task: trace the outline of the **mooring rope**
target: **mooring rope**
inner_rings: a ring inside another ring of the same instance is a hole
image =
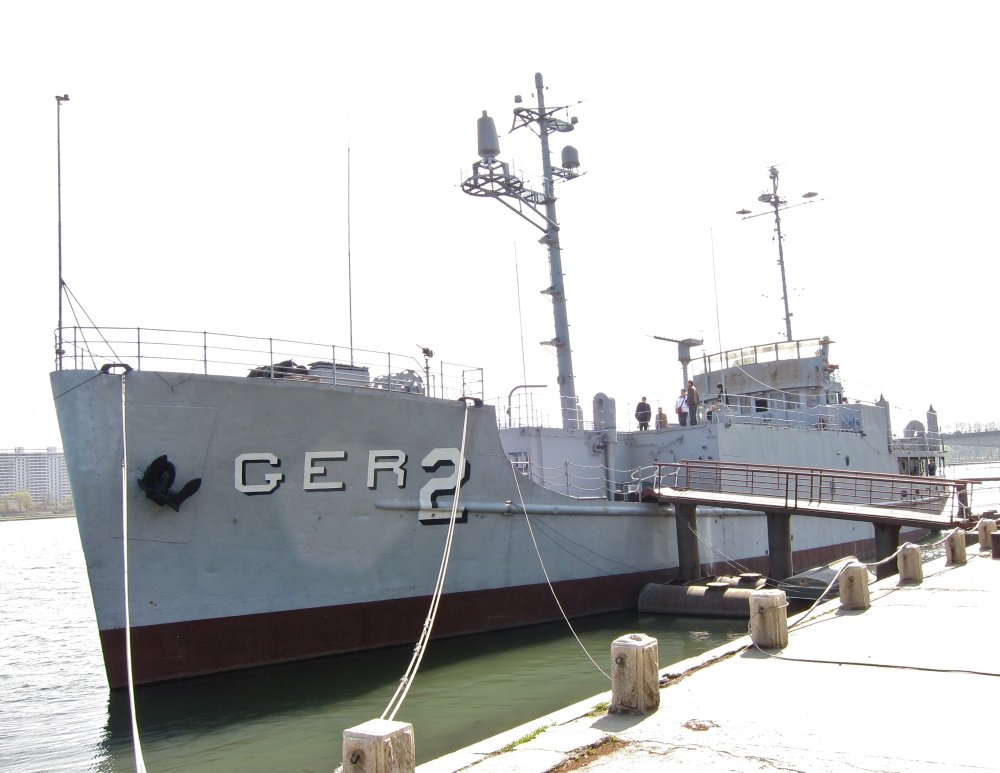
[[[838,582],[841,576],[850,563],[844,563],[827,586],[808,609],[789,627],[790,629],[804,622],[824,599]],[[922,550],[938,547],[949,538],[945,537],[936,542],[923,544],[905,543],[899,546],[891,555],[872,563],[858,562],[867,569],[872,570],[897,558],[905,547],[912,545]]]
[[[774,651],[764,650],[753,638],[751,633],[752,619],[748,623],[748,634],[755,649],[768,658],[791,661],[822,664],[849,665],[942,673],[957,673],[983,676],[1000,677],[1000,672],[993,672],[976,670],[941,668],[866,661],[833,660],[791,657],[784,654],[784,650]],[[798,617],[794,623],[788,625],[788,631],[804,622],[834,585],[844,571],[851,564],[845,564],[812,606]],[[947,541],[948,536],[936,542],[917,545],[913,543],[907,543],[899,547],[893,555],[872,564],[861,564],[867,567],[873,567],[883,563],[896,556],[904,547],[911,546],[926,549],[937,547]],[[902,590],[900,585],[887,589],[889,594]],[[956,532],[966,533],[961,529],[957,528],[949,532],[949,536]],[[956,565],[946,565],[942,571],[952,569]],[[763,615],[765,610],[761,609],[756,614]],[[787,600],[782,607],[789,607]]]
[[[132,739],[137,773],[145,773],[146,769],[142,753],[138,728],[135,701],[135,690],[133,673],[128,566],[128,492],[126,418],[126,382],[128,371],[121,373],[121,418],[122,440],[121,475],[123,565],[126,664]]]
[[[512,466],[511,471],[518,494],[521,509],[542,571],[549,589],[555,601],[556,605],[566,624],[581,649],[594,666],[607,678],[611,679],[610,675],[600,666],[589,652],[578,635],[563,608],[548,573],[541,555],[518,479],[519,475]]]
[[[949,534],[936,542],[919,544],[911,543],[905,543],[901,545],[890,555],[878,561],[870,563],[858,562],[867,569],[872,570],[897,558],[905,547],[912,546],[924,550],[933,549],[945,543],[952,533],[963,531],[957,528],[952,530]],[[820,594],[810,607],[797,618],[795,622],[789,625],[789,629],[801,624],[809,617],[835,586],[850,563],[845,563],[840,568],[827,586]]]
[[[469,406],[466,402],[455,491],[447,534],[438,575],[427,616],[419,639],[415,646],[413,656],[408,667],[380,719],[393,720],[406,697],[415,677],[427,648],[441,598],[448,567],[459,507],[462,480],[464,476],[466,446],[468,433]]]

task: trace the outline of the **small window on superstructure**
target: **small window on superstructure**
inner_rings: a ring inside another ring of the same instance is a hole
[[[508,456],[515,471],[525,476],[529,475],[530,467],[530,463],[528,451],[524,450],[508,452]]]

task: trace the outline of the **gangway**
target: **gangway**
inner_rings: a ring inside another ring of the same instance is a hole
[[[780,579],[793,575],[790,519],[792,515],[820,517],[870,522],[874,526],[877,559],[889,557],[898,547],[901,526],[940,530],[969,524],[969,481],[943,478],[856,472],[823,468],[757,464],[703,460],[658,463],[654,489],[657,502],[674,505],[677,523],[682,580],[690,580],[700,576],[697,533],[697,509],[698,505],[761,511],[767,518],[771,578]],[[879,565],[879,577],[894,574],[894,567]]]

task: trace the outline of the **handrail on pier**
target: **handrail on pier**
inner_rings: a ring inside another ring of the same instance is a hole
[[[777,501],[781,508],[791,510],[841,506],[886,508],[913,512],[944,518],[946,507],[949,524],[969,518],[969,482],[944,478],[857,472],[826,468],[727,462],[711,460],[684,460],[679,462],[657,462],[656,486],[675,489],[730,494],[736,497],[759,497]]]

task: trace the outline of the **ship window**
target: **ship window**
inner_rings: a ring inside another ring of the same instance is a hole
[[[759,397],[754,399],[754,407],[756,412],[764,412],[768,410],[768,399],[765,397]]]
[[[528,451],[524,450],[508,452],[508,456],[515,471],[526,476],[529,474],[530,464]]]

